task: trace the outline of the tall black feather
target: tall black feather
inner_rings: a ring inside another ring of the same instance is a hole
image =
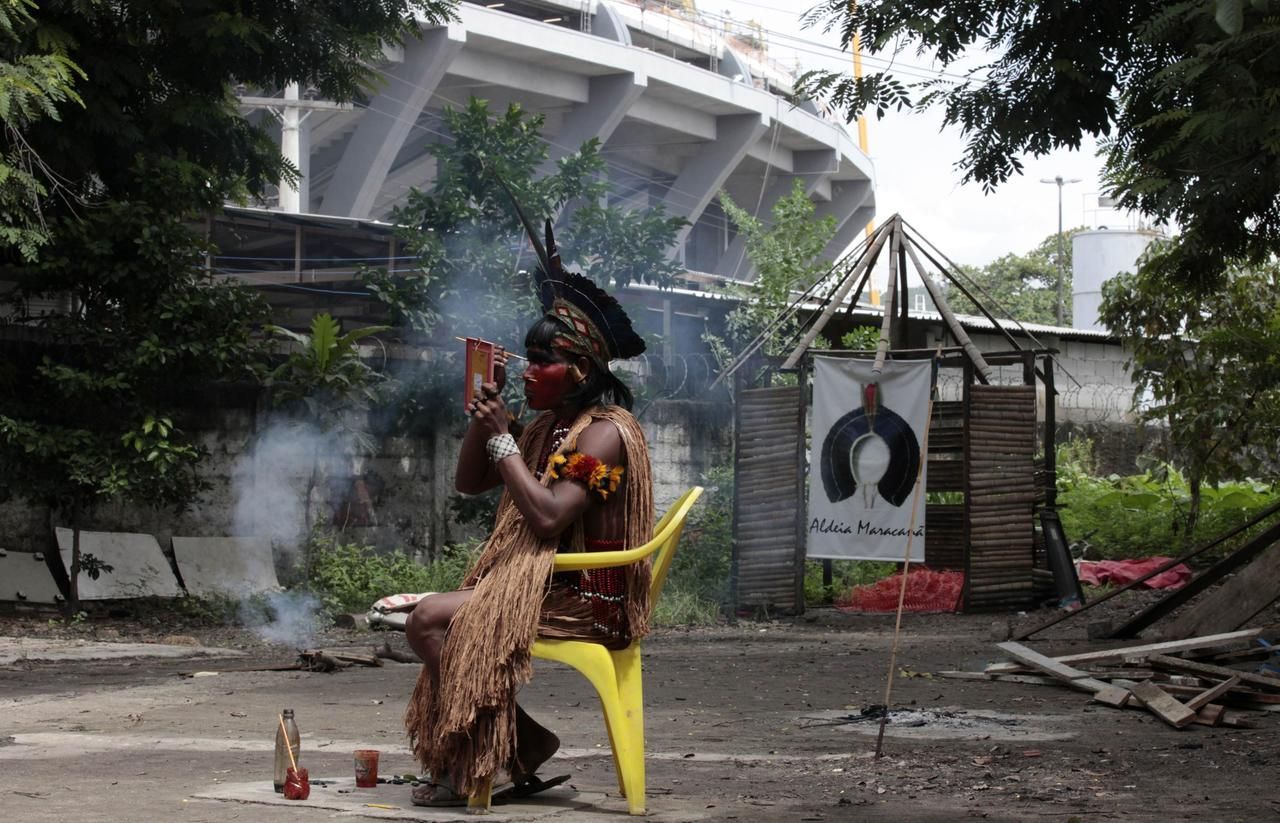
[[[518,218],[522,224],[539,260],[539,272],[535,273],[535,286],[541,295],[543,289],[543,284],[552,270],[547,250],[542,244],[531,222],[523,211],[514,193],[502,178],[497,173],[491,173],[495,180],[506,193],[510,199]]]

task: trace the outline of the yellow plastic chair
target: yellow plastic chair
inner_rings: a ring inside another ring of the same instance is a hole
[[[533,656],[570,665],[584,675],[594,686],[600,698],[610,739],[620,791],[626,797],[630,815],[643,815],[645,811],[644,723],[640,640],[623,649],[611,651],[600,644],[582,641],[537,639],[532,648]],[[703,492],[703,487],[693,487],[679,498],[655,526],[653,539],[643,546],[619,551],[561,553],[556,557],[555,572],[628,565],[652,555],[650,604],[652,608],[658,601],[689,511]],[[469,798],[468,811],[484,813],[490,805],[491,791],[482,789]]]

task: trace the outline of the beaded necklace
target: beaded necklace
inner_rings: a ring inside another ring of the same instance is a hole
[[[535,477],[541,480],[547,465],[551,457],[560,447],[573,424],[574,418],[558,419],[555,423],[550,436],[543,448],[535,467]]]

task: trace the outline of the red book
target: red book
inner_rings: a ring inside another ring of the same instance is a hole
[[[466,342],[466,381],[464,391],[464,411],[484,383],[493,383],[495,378],[495,347],[493,343],[477,338],[467,337]]]

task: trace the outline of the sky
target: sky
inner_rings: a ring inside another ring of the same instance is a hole
[[[962,173],[954,165],[962,157],[965,141],[958,127],[942,130],[942,111],[934,110],[921,114],[889,112],[883,120],[869,117],[869,153],[876,170],[877,221],[898,212],[957,263],[981,265],[1008,253],[1027,253],[1059,228],[1057,186],[1040,182],[1041,178],[1079,178],[1082,182],[1064,186],[1062,202],[1064,228],[1095,224],[1101,160],[1096,155],[1096,144],[1087,137],[1079,151],[1060,151],[1038,158],[1023,156],[1024,172],[987,195],[978,184],[961,185]],[[837,54],[839,35],[803,26],[799,15],[812,4],[806,0],[698,0],[698,10],[706,15],[758,21],[764,28],[770,56],[787,65],[798,60],[803,68],[833,68],[842,70],[851,65],[847,53]],[[917,75],[928,59],[908,51],[897,57],[895,64]],[[865,70],[884,64],[874,55],[867,55]],[[849,125],[850,133],[856,137],[856,126]],[[803,38],[805,44],[787,38]]]

